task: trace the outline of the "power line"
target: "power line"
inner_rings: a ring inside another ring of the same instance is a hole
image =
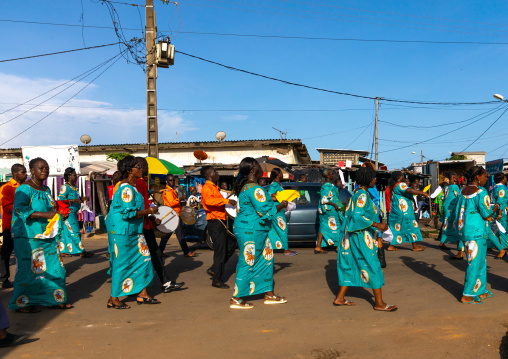
[[[508,110],[508,105],[498,118],[494,121],[492,123],[486,130],[482,133],[470,144],[463,150],[461,151],[464,152],[471,146],[479,139],[499,120]]]
[[[368,124],[368,125],[346,130],[342,130],[337,132],[329,133],[322,135],[315,136],[304,138],[302,138],[302,140],[318,138],[329,136],[333,135],[340,134],[353,131],[364,128],[368,127],[372,124]]]
[[[0,144],[2,146],[23,134],[28,131],[32,128],[55,112],[64,105],[78,95],[83,91],[103,74],[117,62],[120,58],[122,54],[120,53],[115,56],[117,60],[115,60],[101,72],[94,78],[84,86],[77,92],[52,111],[47,114],[24,130],[20,132],[6,141]]]
[[[271,80],[294,86],[330,93],[358,98],[374,100],[377,97],[349,93],[330,90],[302,84],[292,82],[268,76],[226,65],[210,60],[205,59],[201,57],[193,55],[180,51],[174,51],[186,56],[223,67],[227,69],[244,73]],[[394,102],[415,104],[428,105],[447,105],[451,106],[466,105],[481,105],[497,103],[497,101],[479,102],[429,102],[406,100],[394,99],[382,97],[381,100],[385,101]]]
[[[54,55],[73,52],[85,50],[95,49],[105,47],[111,46],[119,44],[119,42],[108,44],[81,48],[75,49],[56,52],[43,54],[29,56],[17,58],[0,60],[0,63],[27,59],[35,58]]]

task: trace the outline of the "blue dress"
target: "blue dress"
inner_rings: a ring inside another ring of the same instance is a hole
[[[111,275],[112,279],[111,294],[112,297],[119,297],[138,293],[151,284],[154,277],[154,269],[151,261],[150,252],[143,234],[143,217],[135,218],[137,212],[144,209],[144,200],[142,195],[138,192],[136,188],[127,183],[122,183],[114,194],[106,222],[108,233],[108,246],[111,250]]]
[[[480,186],[475,193],[466,196],[461,193],[458,197],[455,213],[457,219],[457,225],[459,238],[464,244],[466,251],[468,261],[468,265],[465,275],[465,281],[463,295],[473,297],[482,295],[487,293],[486,282],[487,284],[487,272],[486,257],[488,233],[490,230],[487,218],[491,215],[491,201],[487,191]]]
[[[413,207],[413,195],[409,194],[405,192],[408,187],[405,183],[400,182],[396,184],[393,190],[391,201],[391,206],[388,224],[393,234],[393,239],[390,245],[395,245],[403,243],[415,243],[423,240],[419,225],[415,218]]]
[[[455,215],[455,210],[460,192],[460,189],[458,185],[453,184],[446,186],[443,192],[443,215],[441,219],[443,223],[440,244],[449,243],[458,243],[459,247],[459,250],[463,250],[462,245],[459,239],[456,220]]]
[[[33,212],[47,212],[56,210],[56,204],[52,197],[49,188],[45,187],[44,190],[37,190],[26,184],[22,184],[17,188],[13,205],[12,228],[12,233],[14,244],[14,250],[17,262],[17,271],[15,277],[13,294],[8,307],[13,310],[31,306],[53,306],[62,304],[67,302],[66,286],[65,282],[66,278],[65,268],[59,256],[58,243],[60,237],[61,227],[57,235],[45,233],[50,220],[42,218],[29,218]]]
[[[271,228],[269,232],[268,236],[271,242],[273,248],[287,250],[288,248],[288,233],[287,222],[284,209],[282,209],[273,217]],[[277,182],[273,181],[269,187],[268,192],[270,196],[284,190],[282,186]],[[275,207],[281,203],[274,201]]]
[[[256,184],[250,183],[243,187],[238,197],[239,210],[234,222],[234,233],[237,239],[239,247],[239,257],[236,269],[236,277],[233,297],[243,297],[268,292],[273,290],[273,248],[268,236],[273,219],[276,215],[276,208],[268,193],[260,186]]]
[[[370,194],[363,189],[359,188],[355,192],[348,205],[345,216],[344,223],[346,233],[338,249],[337,264],[338,277],[340,286],[353,286],[370,288],[375,289],[381,288],[384,284],[384,278],[380,263],[377,255],[378,245],[376,238],[376,228],[371,225],[377,223],[379,219],[378,209],[371,198]]]
[[[77,203],[70,203],[70,213],[67,219],[63,221],[63,232],[60,241],[59,248],[61,253],[68,254],[79,254],[84,252],[84,247],[81,241],[81,234],[77,217],[77,214],[81,206]],[[79,193],[77,188],[69,184],[65,184],[60,189],[58,200],[71,200],[79,198]]]
[[[336,187],[329,182],[325,182],[321,188],[320,193],[320,201],[318,209],[320,225],[319,230],[323,237],[321,245],[322,247],[338,245],[342,239],[343,235],[342,227],[343,217],[341,210],[343,207],[341,200],[340,202],[339,194]],[[335,207],[329,204],[330,202],[336,204],[339,208],[338,212]]]

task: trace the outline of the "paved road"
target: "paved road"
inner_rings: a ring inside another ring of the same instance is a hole
[[[228,300],[233,291],[213,288],[205,271],[212,263],[212,251],[197,245],[199,256],[191,259],[183,257],[174,238],[170,242],[166,268],[179,280],[188,283],[188,289],[167,294],[160,294],[158,279],[151,292],[162,301],[161,305],[151,306],[145,305],[122,311],[105,308],[111,284],[107,275],[106,242],[104,235],[85,240],[86,247],[97,254],[92,259],[64,258],[68,275],[68,295],[76,308],[68,311],[48,310],[32,315],[9,312],[13,332],[29,332],[32,342],[9,350],[0,349],[0,357],[7,358],[147,358],[335,358],[501,358],[500,349],[508,352],[508,262],[491,260],[494,253],[489,253],[489,283],[495,296],[481,305],[465,305],[458,302],[461,293],[466,263],[445,260],[448,254],[437,249],[437,242],[428,239],[429,248],[424,252],[415,253],[407,249],[388,253],[384,292],[386,302],[399,305],[400,309],[393,313],[374,312],[371,291],[351,288],[348,299],[357,301],[356,307],[335,307],[331,304],[338,289],[335,253],[315,256],[311,247],[297,248],[299,254],[293,258],[276,253],[275,262],[276,293],[287,297],[290,303],[279,306],[264,306],[261,299],[254,300],[255,308],[249,311],[236,311],[229,309]],[[230,276],[228,283],[233,285],[236,256],[227,268]],[[0,290],[0,298],[5,305],[10,298],[11,290]],[[131,305],[136,298],[130,296]]]

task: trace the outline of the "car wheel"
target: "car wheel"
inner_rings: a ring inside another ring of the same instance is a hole
[[[205,233],[205,241],[208,247],[212,250],[214,250],[213,245],[213,240],[211,236],[210,235],[208,230],[206,230]]]

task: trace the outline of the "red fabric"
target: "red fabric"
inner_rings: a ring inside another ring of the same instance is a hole
[[[11,227],[12,214],[14,199],[15,191],[20,184],[16,181],[14,179],[10,179],[10,181],[3,185],[0,189],[1,212],[2,222],[2,229],[4,230],[9,229],[10,231]]]
[[[108,186],[109,201],[110,200],[112,200],[114,192],[114,187],[115,186],[112,185]]]
[[[385,191],[385,194],[386,210],[388,214],[390,212],[391,200],[391,192],[390,187],[387,187]]]
[[[68,200],[64,200],[64,201],[57,200],[58,210],[61,214],[66,215],[70,213],[70,204]]]
[[[143,196],[144,202],[144,209],[146,209],[150,208],[150,206],[148,198],[148,187],[144,179],[141,178],[136,181],[136,188],[141,195]],[[146,229],[152,229],[154,228],[153,223],[148,217],[144,217],[144,221],[143,228]]]

